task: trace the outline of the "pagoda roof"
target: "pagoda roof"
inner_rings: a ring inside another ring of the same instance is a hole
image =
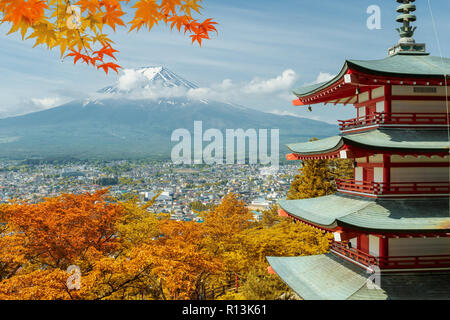
[[[398,199],[394,200],[374,199],[352,196],[336,193],[337,194],[315,198],[296,200],[278,200],[280,207],[290,215],[306,222],[328,229],[333,229],[340,227],[369,231],[418,233],[423,232],[450,232],[449,198],[423,199]]]
[[[277,275],[302,298],[306,300],[375,300],[450,299],[450,272],[387,274],[383,273],[380,278],[380,288],[368,289],[367,280],[370,274],[364,269],[334,254],[329,253],[320,255],[295,257],[266,257],[269,263]]]
[[[346,60],[344,65],[339,74],[329,81],[307,86],[293,90],[294,94],[301,98],[317,93],[340,82],[346,74],[350,74],[355,71],[365,74],[396,78],[439,78],[443,79],[446,75],[450,75],[450,59],[427,55],[428,54],[398,54],[378,60]]]
[[[286,145],[294,154],[306,156],[310,156],[328,154],[332,154],[336,155],[339,151],[344,149],[349,146],[361,149],[381,149],[385,151],[414,152],[413,153],[439,152],[448,154],[449,148],[448,134],[446,130],[431,130],[419,129],[421,130],[407,129],[382,128],[363,132],[341,135],[314,141],[290,144]]]

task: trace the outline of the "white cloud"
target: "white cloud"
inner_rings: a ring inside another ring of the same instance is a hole
[[[269,79],[267,80],[256,78],[243,88],[243,92],[248,93],[262,94],[265,93],[273,93],[278,91],[289,90],[294,84],[298,77],[294,70],[289,69],[284,71],[281,75],[275,78]]]
[[[247,82],[234,83],[231,79],[226,79],[219,83],[212,84],[207,87],[202,87],[190,89],[182,86],[170,87],[158,82],[150,81],[149,77],[144,75],[139,70],[125,69],[123,73],[119,78],[117,86],[118,92],[102,94],[96,94],[92,97],[97,99],[108,98],[115,98],[148,99],[155,100],[163,98],[177,98],[186,97],[193,100],[213,100],[247,105],[253,103],[258,103],[271,100],[275,102],[281,99],[286,102],[290,102],[293,97],[291,91],[298,77],[296,73],[290,69],[283,71],[280,75],[267,79],[255,78]]]
[[[337,75],[333,75],[329,73],[324,72],[320,72],[315,81],[308,83],[308,85],[312,85],[328,81],[334,78]]]
[[[46,109],[55,107],[63,103],[64,99],[60,97],[47,97],[43,98],[32,98],[31,101],[37,108],[42,109]]]
[[[283,116],[290,116],[302,118],[304,117],[292,112],[286,110],[282,110],[276,109],[271,111],[270,112],[270,113]]]
[[[146,77],[144,76],[142,72],[137,71],[133,69],[124,69],[123,72],[124,72],[119,78],[118,82],[118,86],[120,90],[128,91],[138,87],[143,83],[146,81]]]
[[[283,116],[288,116],[300,118],[305,118],[318,121],[325,121],[318,116],[310,115],[306,113],[298,114],[285,110],[281,110],[277,109],[269,112],[270,113]],[[335,122],[330,122],[333,124],[335,124]]]
[[[237,83],[233,83],[231,79],[226,79],[219,84],[213,85],[208,88],[204,88],[190,89],[188,92],[188,97],[194,99],[206,99],[232,102],[239,103],[245,103],[253,101],[255,102],[270,99],[282,99],[288,101],[292,98],[291,90],[299,76],[292,70],[288,69],[278,76],[273,78],[267,79],[255,78],[249,82]]]
[[[18,103],[14,105],[8,107],[4,107],[0,109],[0,118],[23,115],[28,113],[40,111],[56,107],[72,100],[74,98],[59,96],[49,96],[51,97],[35,98],[26,99],[22,98],[18,99]]]

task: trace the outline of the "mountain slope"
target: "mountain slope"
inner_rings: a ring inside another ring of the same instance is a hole
[[[82,159],[120,159],[149,157],[156,158],[169,158],[171,148],[176,144],[170,141],[173,129],[185,128],[193,134],[194,121],[203,121],[203,129],[216,128],[225,133],[225,129],[251,128],[280,129],[280,148],[282,155],[286,152],[281,146],[287,143],[307,140],[312,137],[324,137],[337,133],[337,127],[326,123],[307,119],[265,113],[235,105],[220,102],[191,100],[183,97],[166,97],[155,100],[128,98],[140,90],[144,92],[160,87],[191,89],[197,86],[164,68],[145,68],[134,71],[144,76],[133,89],[125,88],[119,84],[100,90],[101,98],[96,98],[85,101],[74,101],[58,107],[17,117],[0,119],[0,157],[15,158],[46,157],[72,157]]]

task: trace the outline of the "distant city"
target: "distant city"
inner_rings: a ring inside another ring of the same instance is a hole
[[[109,187],[111,195],[121,199],[131,196],[138,196],[141,202],[150,200],[159,194],[151,211],[170,214],[172,219],[188,221],[201,219],[194,210],[200,207],[205,208],[219,203],[224,195],[231,193],[237,194],[255,214],[255,220],[260,218],[259,211],[269,208],[276,200],[285,198],[291,183],[298,171],[298,165],[280,165],[278,172],[260,165],[183,166],[175,165],[171,162],[144,162],[122,161],[79,163],[48,163],[37,161],[6,161],[0,161],[0,203],[6,203],[13,199],[35,203],[46,197],[58,196],[64,193],[79,193],[90,192]]]

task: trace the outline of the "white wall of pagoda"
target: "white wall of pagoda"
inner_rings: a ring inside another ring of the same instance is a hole
[[[395,113],[447,113],[447,108],[446,101],[442,101],[428,100],[427,97],[431,99],[438,97],[446,97],[446,92],[450,92],[450,87],[445,88],[444,86],[435,87],[431,86],[403,86],[393,85],[391,91],[391,97],[390,112]],[[386,111],[387,104],[385,100],[376,101],[385,96],[385,87],[381,86],[370,91],[363,92],[358,95],[357,103],[364,104],[357,108],[357,117],[365,117],[368,113],[367,108],[375,103],[377,112],[381,113]],[[405,100],[405,97],[411,97],[411,99]],[[416,100],[421,98],[424,100]]]
[[[352,248],[357,248],[357,237],[353,238],[348,241],[351,243]]]
[[[391,182],[449,182],[449,167],[405,167],[403,168],[391,168]]]
[[[436,156],[427,157],[425,156],[403,156],[393,155],[391,158],[391,164],[404,165],[404,167],[397,167],[391,168],[391,181],[394,182],[448,182],[450,175],[448,164],[450,160],[449,156],[442,157]],[[414,163],[420,163],[422,167],[414,167]],[[424,167],[423,164],[429,164],[429,167]]]
[[[392,155],[391,158],[391,163],[403,163],[407,164],[416,163],[430,163],[430,167],[431,166],[435,163],[449,163],[450,159],[450,156],[441,157],[439,156],[434,155],[430,157],[421,155],[417,156],[405,155],[407,156]]]
[[[388,248],[389,256],[416,256],[439,255],[450,255],[450,237],[442,237],[440,238],[390,238],[388,241]]]
[[[385,182],[383,181],[384,179],[383,174],[385,169],[383,168],[377,167],[375,168],[374,169],[374,182]]]
[[[410,86],[392,85],[392,98],[395,99],[395,96],[442,96],[446,97],[446,90],[445,86]],[[450,90],[450,86],[447,86],[447,90]]]
[[[373,171],[373,182],[389,182],[389,181],[384,181],[385,176],[385,170],[389,170],[390,181],[391,182],[448,182],[450,179],[450,170],[448,166],[450,160],[449,156],[442,157],[436,156],[426,157],[428,156],[406,156],[392,155],[390,158],[390,164],[385,165],[383,162],[383,155],[377,154],[368,158],[364,157],[355,159],[356,163],[356,166],[354,170],[355,181],[360,182],[364,181],[364,173],[365,167],[371,167]],[[413,166],[416,162],[417,166]]]
[[[391,109],[392,113],[446,113],[446,101],[420,101],[398,100],[392,100],[391,105]]]
[[[374,235],[370,235],[368,236],[369,240],[369,254],[374,256],[377,257],[380,255],[380,242],[379,237],[373,236]]]

